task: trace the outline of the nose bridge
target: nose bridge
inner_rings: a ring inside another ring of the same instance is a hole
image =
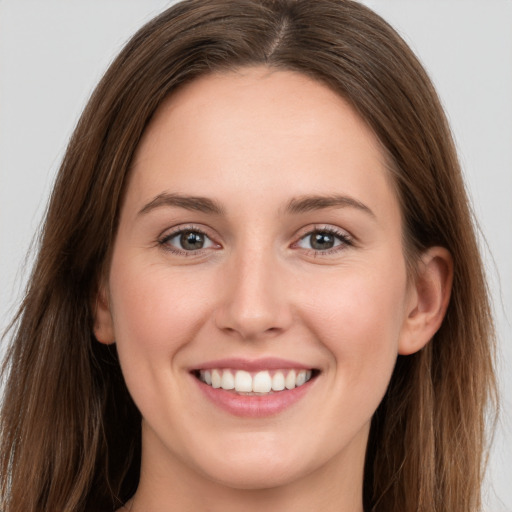
[[[219,328],[236,333],[244,339],[248,339],[275,334],[284,330],[289,325],[291,314],[286,297],[286,292],[282,284],[284,277],[274,250],[267,246],[242,247],[232,255],[226,269],[223,297],[218,313],[217,323]]]

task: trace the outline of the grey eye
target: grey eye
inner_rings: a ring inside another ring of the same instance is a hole
[[[342,245],[350,245],[350,241],[347,235],[340,234],[326,230],[317,230],[309,233],[300,240],[297,245],[302,248],[305,249],[317,251],[326,251]]]
[[[204,249],[212,247],[215,245],[209,237],[204,233],[197,230],[188,229],[182,231],[176,232],[166,237],[160,242],[161,244],[169,247],[169,249],[180,251],[191,251]]]
[[[311,247],[316,250],[324,250],[329,249],[335,246],[336,239],[334,235],[330,233],[322,232],[317,232],[309,235]]]
[[[191,231],[187,231],[181,233],[179,237],[180,244],[183,249],[188,250],[192,250],[203,249],[205,242],[205,237],[202,233]]]

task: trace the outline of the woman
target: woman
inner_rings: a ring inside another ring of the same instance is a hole
[[[2,416],[2,509],[7,510],[196,510],[250,510],[264,506],[271,510],[479,510],[484,437],[483,412],[493,391],[492,326],[484,278],[461,176],[446,120],[429,79],[407,46],[384,21],[356,2],[330,1],[189,1],[174,6],[139,31],[112,65],[91,98],[71,141],[54,189],[30,289],[20,311],[8,363],[8,378]]]

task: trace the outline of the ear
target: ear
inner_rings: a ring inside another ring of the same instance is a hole
[[[418,268],[411,286],[410,295],[399,341],[398,353],[402,355],[408,355],[416,352],[424,347],[434,335],[441,325],[449,303],[453,278],[453,263],[451,255],[448,250],[442,247],[432,247],[423,253],[418,264]]]
[[[96,339],[101,343],[109,345],[115,343],[114,329],[107,287],[102,284],[96,295],[95,304],[93,305],[94,309],[94,325],[93,329]]]

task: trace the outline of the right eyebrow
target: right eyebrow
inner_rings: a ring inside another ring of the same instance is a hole
[[[224,211],[220,204],[208,198],[197,196],[191,196],[175,194],[164,192],[156,196],[141,209],[138,213],[138,215],[142,215],[161,207],[177,207],[186,209],[192,211],[197,211],[205,213],[220,215],[224,214]]]

